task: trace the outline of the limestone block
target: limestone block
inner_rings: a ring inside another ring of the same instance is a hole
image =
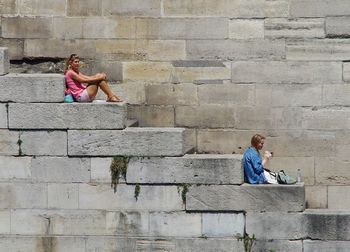
[[[148,235],[149,227],[149,213],[145,212],[140,212],[134,211],[126,212],[107,212],[106,217],[106,228],[108,233],[120,235],[131,235],[129,234],[137,235],[141,235],[145,236]]]
[[[106,60],[106,58],[108,59],[129,60],[135,60],[137,53],[136,51],[135,53],[135,47],[136,41],[134,40],[130,40],[126,39],[124,40],[102,39],[98,39],[96,42],[96,53],[97,53],[96,57]]]
[[[291,0],[290,3],[289,9],[291,17],[314,17],[337,16],[345,16],[350,13],[349,9],[350,5],[350,2],[343,0],[328,1],[326,0],[311,0],[307,1],[299,0]],[[317,6],[317,8],[314,7]]]
[[[119,251],[128,252],[132,252],[134,251],[135,243],[136,238],[129,238],[131,237],[124,238],[120,238],[104,236],[88,236],[86,240],[86,252],[94,252],[99,251],[112,252]]]
[[[201,104],[217,104],[232,105],[251,106],[255,104],[255,90],[254,86],[250,85],[243,85],[221,84],[210,84],[206,85],[200,85],[198,88],[198,99]]]
[[[28,155],[34,155],[38,156],[42,155],[47,156],[63,156],[67,155],[67,132],[61,131],[24,131],[20,133],[21,142],[20,147],[21,154]]]
[[[31,162],[31,177],[33,181],[38,182],[48,182],[75,183],[90,182],[90,159],[78,158],[56,157],[34,157]]]
[[[342,65],[338,62],[293,62],[271,61],[249,62],[240,62],[232,62],[232,82],[237,83],[256,83],[267,84],[269,83],[274,84],[278,83],[285,84],[291,84],[295,83],[302,84],[337,84],[342,83]],[[259,68],[259,72],[255,70]]]
[[[92,40],[76,40],[72,39],[68,40],[54,39],[39,39],[41,40],[33,39],[26,39],[24,43],[24,56],[29,57],[56,57],[65,58],[69,57],[69,54],[73,52],[78,54],[81,58],[88,57],[92,58],[96,56],[96,41]]]
[[[59,39],[72,39],[83,38],[83,25],[84,19],[80,17],[78,18],[72,17],[74,18],[68,17],[53,17],[53,37]],[[71,28],[67,29],[67,26]]]
[[[306,186],[305,189],[306,207],[312,209],[318,209],[318,208],[322,209],[327,208],[327,187],[325,186]]]
[[[13,183],[0,183],[0,208],[47,208],[47,184],[35,184]]]
[[[176,185],[172,187],[160,186],[140,186],[140,191],[137,201],[135,198],[135,185],[128,185],[118,184],[116,194],[110,185],[97,185],[79,184],[79,209],[108,209],[119,210],[166,211],[177,211],[183,210],[181,195],[179,195]]]
[[[348,130],[340,130],[342,131],[337,131],[336,136],[336,150],[334,155],[339,161],[340,162],[345,162],[345,163],[350,160],[348,156],[348,152],[350,149],[350,143],[349,134]]]
[[[340,211],[323,209],[321,210],[308,210],[303,213],[306,218],[305,224],[307,228],[307,234],[310,239],[316,240],[327,240],[350,241],[350,228],[349,230],[350,215],[348,211]],[[344,197],[341,198],[343,201]]]
[[[187,53],[187,58],[194,60],[237,60],[260,59],[272,59],[277,60],[285,58],[285,42],[281,40],[273,40],[255,39],[253,40],[191,40],[187,41],[186,47]]]
[[[48,208],[67,209],[78,209],[78,185],[76,184],[48,184]]]
[[[128,117],[137,120],[140,127],[174,127],[175,123],[174,120],[175,112],[173,106],[158,106],[150,105],[152,106],[144,105],[135,105],[131,106],[128,106]]]
[[[173,0],[164,0],[164,12],[166,16],[220,16],[244,18],[262,18],[266,16],[269,17],[288,17],[288,1],[284,0],[272,1],[257,0],[239,1],[235,1],[219,0],[214,2],[212,1],[206,1],[196,0],[192,1],[189,5],[187,0],[171,1]]]
[[[178,250],[175,249],[175,241],[159,240],[137,240],[136,243],[135,248],[137,252],[141,252],[158,251],[174,252]]]
[[[343,17],[326,17],[325,23],[326,27],[326,33],[327,37],[342,37],[340,38],[349,37],[350,35],[350,30],[348,26],[349,26],[350,18],[345,16]]]
[[[126,103],[103,103],[75,103],[71,104],[63,103],[59,104],[35,103],[27,104],[14,103],[9,105],[9,128],[16,129],[122,129],[125,127],[126,119]]]
[[[126,39],[135,38],[135,19],[130,17],[99,17],[86,17],[83,21],[83,39],[97,39],[101,38],[114,39],[116,38],[121,39]]]
[[[7,75],[0,78],[0,88],[3,90],[0,95],[0,101],[25,102],[63,102],[63,95],[65,88],[65,81],[63,75],[55,74],[11,74],[13,73]],[[26,104],[25,106],[31,106]],[[16,104],[17,105],[21,106],[20,104]]]
[[[350,201],[348,196],[350,188],[350,186],[328,186],[328,209],[342,210],[343,209],[349,209],[350,205]]]
[[[350,64],[346,62],[344,62],[343,65],[343,78],[345,82],[350,82]]]
[[[314,169],[315,165],[314,157],[273,157],[270,161],[268,165],[268,169],[275,171],[284,170],[288,175],[296,177],[298,167],[301,171],[301,175],[303,181],[305,185],[314,185],[315,181],[315,173],[317,174]]]
[[[61,252],[73,251],[76,252],[85,252],[85,237],[47,237],[47,239],[52,245],[51,249],[54,251]]]
[[[182,82],[189,83],[200,83],[206,81],[228,80],[231,78],[230,63],[228,67],[176,67],[174,72],[172,76],[172,80],[171,81],[175,83],[177,82],[184,83]]]
[[[176,239],[176,251],[179,252],[199,252],[208,251],[223,252],[227,252],[244,251],[244,247],[243,242],[236,239],[231,238],[227,239],[215,239],[207,238],[209,239],[204,238],[200,239],[199,238],[197,238],[192,239]]]
[[[350,242],[348,241],[322,241],[308,240],[304,240],[303,243],[303,247],[305,252],[321,251],[334,252],[345,252],[349,249],[350,245]]]
[[[114,81],[114,82],[123,80],[123,76],[122,63],[117,61],[112,61],[100,60],[98,61],[93,61],[92,64],[92,71],[91,75],[93,75],[99,72],[105,72],[107,75],[109,81]],[[100,90],[99,92],[102,93],[104,93]],[[104,98],[106,99],[106,95]]]
[[[106,0],[108,1],[103,1],[102,5],[103,15],[114,15],[121,16],[119,15],[136,16],[152,16],[159,17],[161,14],[161,0],[146,0],[142,1],[138,0],[125,1],[121,0]]]
[[[348,160],[340,160],[337,158],[332,158],[334,157],[328,158],[324,157],[324,158],[320,157],[320,158],[315,159],[315,170],[316,182],[317,184],[326,185],[349,185],[349,176],[348,172],[349,168],[349,164]]]
[[[0,3],[1,8],[0,9],[0,14],[17,14],[17,9],[16,0],[1,0]]]
[[[112,160],[112,158],[91,158],[91,181],[93,182],[106,183],[111,183],[111,176],[110,167]]]
[[[172,64],[165,62],[123,62],[123,81],[131,80],[135,81],[140,80],[144,80],[158,82],[167,82],[171,81],[171,75],[173,67]]]
[[[66,0],[50,0],[46,1],[36,0],[19,0],[18,3],[19,14],[24,15],[36,15],[38,16],[43,15],[47,15],[62,16],[66,14]]]
[[[225,210],[236,211],[271,212],[275,212],[279,211],[284,212],[294,212],[303,211],[305,208],[305,189],[303,184],[297,185],[290,185],[286,186],[280,185],[255,185],[243,184],[242,186],[226,185],[198,186],[190,187],[187,195],[186,206],[186,210],[195,211],[227,211]],[[279,200],[283,197],[283,201]]]
[[[348,106],[350,103],[349,99],[350,91],[350,86],[346,85],[338,84],[340,85],[324,85],[323,88],[323,94],[322,105],[327,106]],[[347,64],[343,64],[344,78],[345,81],[350,80],[345,75],[348,67]]]
[[[90,131],[72,130],[68,131],[68,155],[78,155],[82,156],[86,155],[93,156],[112,156],[116,155],[133,156],[177,156],[182,155],[193,148],[193,144],[191,140],[190,132],[183,128],[127,128],[121,131],[105,130]],[[172,144],[168,145],[170,141]]]
[[[11,210],[11,234],[16,235],[45,235],[49,233],[50,223],[50,219],[47,215],[45,210],[18,209],[13,209],[15,210]]]
[[[0,147],[0,155],[18,155],[19,153],[19,145],[18,147],[19,133],[16,131],[11,131],[4,129],[0,129],[0,140],[1,138]]]
[[[176,116],[175,117],[175,122],[177,126],[188,127],[211,128],[227,128],[235,126],[235,107],[231,105],[204,104],[206,105],[194,106],[176,106],[175,109]]]
[[[307,234],[305,226],[307,219],[303,213],[287,213],[276,212],[272,213],[246,213],[246,232],[251,235],[254,234],[259,240],[292,239],[300,239],[306,236]]]
[[[7,129],[8,127],[8,121],[7,112],[7,108],[6,104],[0,104],[0,128]]]
[[[101,16],[102,14],[102,1],[88,0],[68,0],[67,3],[67,15],[70,16]],[[73,28],[75,27],[70,27]]]
[[[350,51],[350,44],[348,40],[344,39],[324,39],[322,40],[312,40],[296,41],[292,41],[288,42],[286,46],[286,50],[287,60],[313,61],[341,61],[348,60],[350,56],[349,49]],[[338,84],[342,82],[336,83]]]
[[[186,40],[136,40],[135,52],[137,59],[158,60],[164,61],[181,60],[186,60]]]
[[[45,241],[48,240],[44,237],[40,238],[40,237],[16,236],[1,236],[0,239],[0,246],[3,251],[16,252],[14,251],[29,252],[45,252]]]
[[[301,240],[294,241],[286,240],[256,240],[254,243],[253,250],[251,251],[281,251],[290,252],[303,251],[303,241]]]
[[[245,223],[245,218],[243,213],[238,214],[226,213],[203,213],[202,218],[202,226],[203,224],[202,230],[204,236],[211,237],[242,237],[244,233]]]
[[[175,213],[164,213],[156,212],[150,214],[150,234],[156,236],[165,236],[188,237],[197,237],[201,236],[202,232],[201,230],[202,226],[201,219],[201,214],[197,213],[187,213],[183,212]]]
[[[303,18],[298,19],[276,18],[270,19],[265,19],[265,37],[274,39],[279,38],[323,38],[325,37],[324,22],[325,22],[324,18],[305,19]]]
[[[29,157],[14,157],[0,156],[0,179],[1,181],[16,180],[30,180],[31,178],[31,165],[32,159]]]
[[[2,210],[4,211],[0,211],[0,233],[1,235],[5,234],[9,234],[10,232],[10,219],[11,221],[10,215],[10,211],[8,210]],[[1,240],[0,243],[1,245]]]
[[[350,110],[346,108],[318,108],[308,109],[304,108],[303,111],[303,116],[302,127],[305,129],[331,130],[337,130],[346,129],[350,127],[350,122],[348,118],[350,114]]]
[[[136,39],[184,39],[188,40],[193,39],[228,39],[228,19],[224,18],[210,18],[203,17],[199,18],[163,18],[159,19],[155,18],[136,18]]]
[[[182,184],[180,183],[199,184],[243,184],[243,171],[241,165],[241,155],[208,155],[186,155],[182,157],[146,158],[131,158],[128,164],[127,179],[128,183],[164,184],[171,183]]]
[[[3,75],[8,74],[10,65],[9,59],[10,60],[9,56],[9,52],[7,47],[0,47],[0,76]]]
[[[246,19],[233,19],[229,21],[229,38],[232,39],[260,39],[264,38],[264,20],[262,19],[256,19],[252,20]]]
[[[19,59],[19,60],[23,58],[24,52],[24,41],[21,39],[8,39],[0,38],[0,42],[1,46],[9,48],[8,49],[9,55],[9,59],[14,60]]]
[[[2,37],[5,38],[50,38],[52,34],[52,17],[2,17]]]

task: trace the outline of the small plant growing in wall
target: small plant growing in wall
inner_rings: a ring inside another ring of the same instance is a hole
[[[250,238],[250,235],[246,233],[243,236],[238,238],[239,241],[243,241],[244,244],[245,252],[251,252],[255,241],[256,239],[255,235],[253,234]]]
[[[129,161],[129,157],[121,156],[117,156],[113,157],[110,167],[111,177],[111,186],[114,190],[115,193],[117,190],[117,186],[119,182],[120,176],[121,176],[125,179],[126,179],[127,167]]]
[[[178,193],[181,193],[181,196],[183,204],[186,204],[186,196],[188,191],[189,185],[187,184],[180,184],[182,185],[178,186]]]
[[[20,157],[23,153],[21,148],[21,144],[24,142],[20,139],[18,139],[17,144],[19,147],[19,155]]]
[[[141,189],[139,184],[137,184],[136,183],[134,192],[134,196],[137,202],[138,199],[138,195],[139,197],[140,191]]]

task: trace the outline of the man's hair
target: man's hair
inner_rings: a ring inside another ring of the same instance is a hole
[[[261,141],[265,139],[265,137],[259,134],[255,134],[251,139],[251,145],[255,148],[257,148],[257,146]]]

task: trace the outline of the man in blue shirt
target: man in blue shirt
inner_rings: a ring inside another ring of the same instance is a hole
[[[243,156],[243,160],[242,160],[246,182],[253,184],[260,184],[267,183],[267,180],[264,174],[264,166],[267,162],[271,156],[271,153],[267,152],[262,161],[259,151],[263,148],[265,137],[259,134],[257,134],[252,137],[251,142],[251,146],[245,152]]]

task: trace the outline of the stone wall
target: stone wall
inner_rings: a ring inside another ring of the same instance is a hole
[[[313,208],[350,209],[350,200],[346,196],[350,190],[349,153],[350,77],[350,2],[346,0],[273,0],[219,1],[187,0],[134,0],[130,1],[112,0],[93,1],[79,0],[0,0],[1,27],[0,46],[8,46],[10,60],[46,58],[61,60],[71,53],[79,53],[83,59],[86,73],[102,70],[108,73],[112,81],[120,83],[112,87],[129,102],[128,117],[138,119],[140,126],[184,127],[192,129],[196,136],[196,152],[201,153],[241,153],[248,146],[251,135],[259,131],[268,136],[266,148],[272,150],[275,156],[271,164],[271,169],[284,169],[293,175],[300,167],[306,187],[308,206]]]

